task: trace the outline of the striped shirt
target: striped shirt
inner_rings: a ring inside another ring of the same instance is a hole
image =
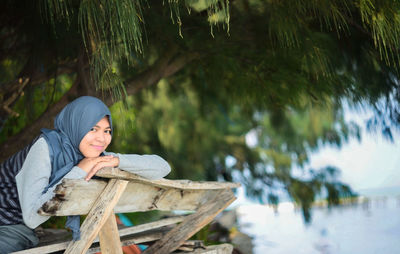
[[[20,224],[23,222],[21,209],[18,197],[18,194],[15,176],[19,173],[23,165],[27,155],[30,149],[39,137],[36,137],[30,144],[0,164],[0,225],[7,225]]]
[[[48,184],[51,173],[51,162],[48,145],[45,139],[41,137],[12,157],[3,163],[0,170],[0,225],[24,224],[30,228],[35,228],[50,218],[49,216],[44,216],[37,213],[38,209],[47,201],[53,197],[56,186],[51,187],[45,194],[43,191]],[[163,177],[169,173],[171,169],[167,162],[157,155],[118,154],[105,152],[106,155],[111,155],[119,157],[119,168],[149,179],[158,179]],[[63,178],[74,179],[83,179],[87,173],[75,165],[68,174]]]

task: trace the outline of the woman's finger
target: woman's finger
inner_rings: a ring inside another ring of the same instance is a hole
[[[98,163],[102,162],[103,161],[109,161],[114,158],[112,157],[114,156],[100,156],[96,158],[95,157],[95,162]]]
[[[113,166],[112,164],[114,163],[107,161],[102,161],[98,163],[90,170],[85,179],[87,181],[91,179],[96,173],[98,171],[102,168],[107,167]]]

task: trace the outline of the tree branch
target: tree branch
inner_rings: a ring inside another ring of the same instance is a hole
[[[25,87],[29,82],[29,78],[25,78],[25,79],[20,78],[18,81],[18,85],[16,85],[13,93],[5,99],[1,105],[2,109],[7,113],[10,115],[18,117],[19,115],[20,114],[16,112],[11,109],[10,106],[12,104],[19,98],[22,93],[23,95],[23,90]]]
[[[88,95],[89,90],[81,87],[83,82],[82,77],[88,74],[80,73],[69,91],[58,101],[46,110],[40,117],[17,134],[7,139],[8,140],[0,145],[0,161],[3,161],[29,143],[35,136],[39,135],[41,128],[53,128],[52,124],[57,113],[60,112],[63,107],[78,96]],[[177,48],[170,50],[165,54],[154,64],[145,71],[133,78],[126,81],[126,90],[128,95],[133,95],[145,88],[157,84],[160,79],[170,77],[183,68],[192,61],[200,57],[199,53],[193,53],[179,54]],[[108,107],[116,102],[112,100],[111,96],[102,99]],[[94,95],[101,98],[101,91],[97,91]]]
[[[66,92],[62,98],[50,107],[37,119],[32,123],[27,126],[17,134],[7,139],[6,142],[2,143],[0,147],[0,161],[3,161],[24,147],[32,141],[35,136],[39,135],[41,128],[53,128],[52,124],[57,113],[61,111],[61,109],[71,101],[78,96],[77,93],[77,88],[79,84],[79,79],[77,78],[72,86],[68,92]]]
[[[44,82],[48,80],[53,77],[48,75],[45,73],[39,73],[35,72],[34,74],[28,75],[20,74],[18,78],[10,82],[4,84],[4,83],[0,85],[0,108],[4,110],[0,114],[1,118],[6,119],[8,115],[13,115],[15,116],[19,114],[15,112],[10,108],[14,103],[23,93],[28,84],[31,86],[39,84]],[[68,65],[62,65],[57,70],[57,75],[68,74],[72,73],[75,71],[73,67]]]
[[[196,53],[191,53],[179,54],[177,48],[172,48],[159,58],[160,59],[145,71],[132,78],[125,81],[125,85],[126,91],[128,95],[133,95],[144,89],[156,84],[163,78],[169,77],[173,75],[177,72],[185,67],[189,63],[196,59],[200,58],[200,54]],[[105,102],[107,106],[111,106],[115,101],[112,100],[111,96],[104,98],[104,102]],[[99,91],[97,94],[100,95]]]

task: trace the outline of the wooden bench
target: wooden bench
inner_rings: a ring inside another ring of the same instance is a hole
[[[103,179],[93,179],[88,182],[81,180],[64,179],[56,188],[54,198],[45,203],[38,212],[43,215],[59,216],[80,215],[87,215],[81,227],[81,241],[70,241],[34,248],[14,253],[49,253],[63,250],[67,253],[94,253],[101,250],[102,253],[122,253],[121,246],[129,244],[135,244],[157,240],[142,253],[154,253],[161,254],[174,252],[192,236],[207,224],[236,199],[231,189],[239,187],[239,183],[219,182],[197,182],[186,180],[149,180],[116,168],[104,168],[95,175]],[[183,210],[195,212],[185,216],[180,216],[123,229],[118,231],[117,225],[114,213],[126,213],[152,210],[169,211]],[[231,253],[233,247],[226,245],[208,247],[211,252],[206,249],[202,252],[198,251],[194,253]],[[149,230],[176,224],[172,229],[166,232],[159,231],[158,233],[146,234]],[[93,248],[88,252],[92,244],[98,240],[101,248]],[[136,234],[127,240],[121,241],[121,237]]]

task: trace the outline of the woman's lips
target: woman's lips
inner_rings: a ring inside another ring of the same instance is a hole
[[[95,150],[102,151],[103,150],[103,146],[99,146],[93,145],[92,146]]]

